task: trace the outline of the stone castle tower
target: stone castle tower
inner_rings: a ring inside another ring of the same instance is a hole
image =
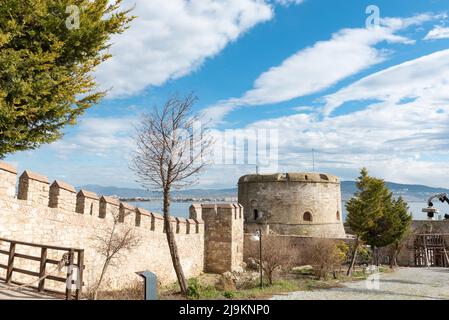
[[[342,218],[341,202],[340,181],[338,177],[329,174],[307,173],[280,173],[269,175],[258,174],[241,176],[238,183],[238,202],[244,207],[245,227],[247,232],[251,232],[262,225],[266,225],[271,230],[278,234],[307,236],[312,237],[344,238],[345,234]]]

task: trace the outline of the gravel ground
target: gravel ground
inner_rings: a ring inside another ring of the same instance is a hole
[[[312,291],[302,291],[294,292],[284,295],[278,295],[271,298],[275,300],[449,300],[449,268],[433,268],[429,269],[423,268],[400,268],[393,272],[380,275],[377,285],[375,281],[360,281],[343,284],[343,287]]]

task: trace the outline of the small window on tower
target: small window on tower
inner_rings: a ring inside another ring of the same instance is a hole
[[[340,218],[340,213],[338,210],[336,214],[337,221],[340,221],[341,217]]]
[[[259,213],[257,209],[254,209],[254,220],[260,219],[259,218]]]
[[[308,212],[305,212],[303,216],[303,220],[306,221],[311,222],[312,220],[312,215],[311,213],[307,211]]]

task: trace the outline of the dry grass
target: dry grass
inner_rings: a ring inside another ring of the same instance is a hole
[[[144,286],[143,281],[137,281],[133,283],[128,287],[118,290],[102,290],[98,292],[97,300],[143,300],[144,296]],[[90,299],[94,298],[91,293],[88,297]]]

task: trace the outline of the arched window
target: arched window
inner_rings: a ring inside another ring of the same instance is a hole
[[[303,215],[303,221],[306,221],[311,222],[312,220],[312,215],[311,213],[307,211],[307,213],[306,211]]]
[[[253,213],[253,217],[255,221],[256,220],[259,218],[258,205],[257,200],[251,200],[251,208]]]
[[[336,215],[337,221],[340,221],[341,217],[340,216],[340,212],[338,211],[337,210]]]
[[[260,219],[259,218],[259,214],[258,209],[254,209],[253,211],[254,215],[254,220]]]

